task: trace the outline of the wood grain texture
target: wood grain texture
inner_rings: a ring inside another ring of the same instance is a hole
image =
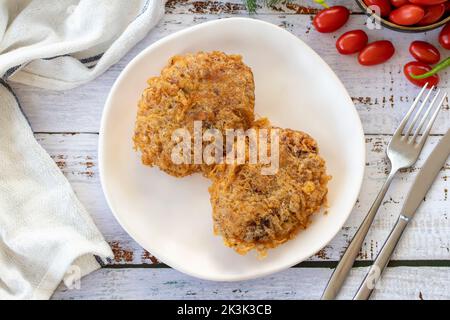
[[[36,138],[56,162],[70,182],[79,198],[91,214],[115,252],[115,264],[150,264],[155,262],[155,258],[145,251],[126,234],[115,220],[104,198],[99,181],[97,155],[98,134],[36,134]],[[450,170],[450,165],[448,162],[440,173],[436,181],[406,232],[394,256],[395,260],[434,259],[448,259],[450,255],[450,223],[448,210],[450,202],[448,195]],[[309,260],[313,261],[337,261],[358,227],[385,178],[388,169],[384,152],[390,137],[376,135],[366,137],[367,160],[365,178],[358,201],[350,217],[341,231],[330,244]],[[410,169],[399,174],[387,194],[360,254],[359,260],[373,260],[397,218],[409,187],[428,154],[439,140],[440,136],[431,136],[417,164]]]
[[[391,134],[411,104],[419,89],[408,83],[402,72],[402,66],[412,59],[407,49],[410,42],[417,39],[426,40],[436,44],[438,30],[423,34],[402,34],[387,30],[371,30],[367,31],[371,40],[388,39],[393,41],[397,49],[395,56],[387,63],[378,66],[364,67],[357,64],[355,56],[344,56],[336,54],[335,43],[336,37],[342,32],[353,29],[360,28],[367,30],[365,26],[366,16],[353,16],[344,28],[337,33],[320,34],[311,28],[311,15],[289,15],[259,14],[254,17],[280,26],[293,33],[312,47],[331,67],[343,82],[354,102],[363,124],[366,134]],[[199,23],[216,19],[218,15],[208,14],[167,14],[159,25],[118,63],[97,79],[81,87],[65,92],[50,91],[14,84],[14,88],[35,132],[98,132],[101,114],[105,101],[112,84],[129,61],[145,48],[159,39],[174,32]],[[443,134],[450,125],[450,107],[446,101],[433,129],[432,134]],[[442,72],[440,88],[449,90],[448,72]],[[130,102],[130,107],[134,107],[135,102]],[[229,14],[225,17],[235,16]]]
[[[199,280],[185,275],[171,269],[102,269],[82,279],[80,285],[80,289],[70,290],[61,284],[52,299],[319,299],[332,271],[324,268],[292,268],[264,278],[242,282],[215,282]],[[450,299],[450,273],[448,268],[419,268],[398,267],[387,269],[372,297],[374,299]],[[338,299],[351,299],[356,291],[368,268],[354,268]]]
[[[248,12],[242,0],[210,1],[188,0],[169,0],[166,4],[166,12],[174,14],[214,14],[218,15],[229,14],[247,14]],[[263,1],[259,0],[258,2],[257,11],[258,14],[297,14],[311,14],[315,13],[323,7],[310,0],[303,0],[283,1],[278,4],[270,6],[263,5]],[[344,5],[355,14],[361,14],[362,11],[354,0],[339,0],[337,1],[333,1],[333,4],[340,4]]]

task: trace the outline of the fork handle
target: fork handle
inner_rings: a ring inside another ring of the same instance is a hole
[[[390,260],[392,254],[404,230],[408,223],[409,219],[402,215],[400,215],[397,221],[388,238],[384,244],[381,250],[369,271],[366,275],[353,300],[367,300],[370,296],[372,292],[375,288],[376,284],[385,268]]]
[[[330,300],[336,297],[355,261],[370,227],[378,210],[393,179],[397,171],[398,170],[392,169],[370,209],[348,247],[342,257],[332,275],[322,296],[322,300]]]

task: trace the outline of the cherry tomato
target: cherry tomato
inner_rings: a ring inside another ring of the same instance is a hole
[[[338,39],[336,43],[336,47],[339,53],[344,54],[352,54],[360,51],[366,46],[368,41],[368,37],[366,33],[362,30],[353,30],[345,33],[341,35]]]
[[[404,5],[409,3],[409,1],[407,0],[390,0],[391,4],[395,7],[400,7]]]
[[[387,17],[391,11],[391,5],[389,1],[390,0],[364,0],[365,4],[369,7],[373,6],[379,8],[379,14],[383,17]]]
[[[368,66],[374,65],[378,64],[383,63],[388,60],[394,55],[395,49],[393,45],[390,41],[386,40],[379,40],[381,41],[376,41],[369,44],[360,52],[358,57],[358,61],[361,65]]]
[[[447,23],[443,29],[441,31],[439,35],[439,42],[443,48],[448,49],[450,49],[450,23]]]
[[[411,78],[410,74],[420,75],[429,71],[432,69],[430,66],[424,63],[417,61],[411,61],[405,65],[403,70],[406,77],[410,82],[420,87],[423,87],[428,81],[428,88],[430,88],[434,85],[435,87],[439,82],[439,76],[436,74],[427,78],[423,79],[415,79]]]
[[[434,64],[440,61],[440,54],[437,48],[431,44],[427,42],[423,41],[413,41],[410,46],[409,50],[412,56],[417,60],[424,63],[429,64]]]
[[[448,0],[408,0],[410,3],[422,6],[427,6],[439,4],[445,3]]]
[[[419,6],[412,4],[407,4],[403,6],[396,9],[391,12],[389,16],[389,20],[395,24],[408,26],[409,25],[413,25],[419,22],[424,17],[425,13],[424,9]]]
[[[446,10],[446,5],[444,4],[438,4],[436,5],[424,7],[425,13],[424,17],[416,24],[419,26],[424,26],[432,24],[440,20],[444,14]]]
[[[342,6],[332,6],[332,7],[322,10],[315,16],[313,20],[313,24],[317,30],[322,33],[327,33],[335,31],[344,25],[347,21],[350,13],[348,9]]]

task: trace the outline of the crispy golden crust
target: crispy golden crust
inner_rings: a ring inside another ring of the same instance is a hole
[[[244,254],[255,248],[261,256],[265,255],[267,249],[275,247],[291,239],[299,230],[307,227],[311,215],[319,209],[326,201],[327,183],[330,178],[326,173],[325,162],[318,154],[317,144],[310,136],[305,133],[288,129],[279,129],[280,142],[279,161],[279,171],[274,175],[261,175],[261,164],[221,165],[215,167],[212,177],[213,183],[209,190],[213,210],[214,232],[222,236],[226,245],[233,248],[240,254]]]
[[[148,89],[145,89],[139,102],[135,128],[134,141],[135,148],[141,151],[143,164],[151,166],[157,166],[168,174],[179,177],[202,171],[207,174],[211,167],[207,165],[191,164],[173,164],[171,157],[171,152],[176,143],[171,140],[173,131],[179,128],[188,128],[192,134],[194,120],[203,120],[203,129],[214,128],[223,131],[227,128],[239,128],[246,129],[251,126],[254,118],[254,83],[251,69],[245,65],[240,55],[227,55],[221,52],[215,51],[208,53],[202,52],[173,57],[162,71],[160,76],[148,79]]]

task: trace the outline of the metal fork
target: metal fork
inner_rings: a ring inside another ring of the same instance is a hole
[[[386,180],[374,202],[362,223],[333,273],[323,294],[322,299],[334,299],[340,290],[345,279],[353,265],[365,238],[383,199],[396,173],[401,169],[407,168],[413,165],[416,161],[430,132],[441,106],[447,96],[446,92],[442,97],[436,108],[435,103],[440,93],[439,89],[426,109],[427,102],[435,86],[430,89],[418,108],[416,108],[424,92],[428,85],[428,82],[421,90],[419,94],[414,101],[411,107],[395,132],[387,148],[387,156],[389,160],[391,169],[389,174]],[[419,137],[421,131],[426,123],[424,133]],[[431,119],[427,120],[431,113]],[[424,110],[426,111],[421,115]]]

